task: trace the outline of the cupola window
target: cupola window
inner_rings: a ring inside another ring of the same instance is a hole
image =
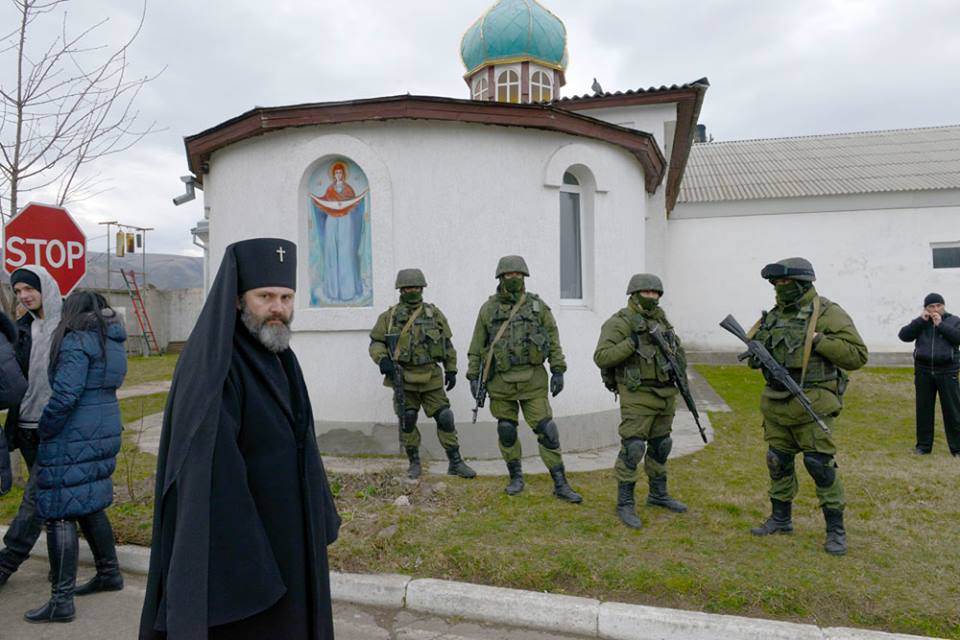
[[[520,76],[515,70],[509,69],[500,73],[497,79],[497,91],[496,100],[500,102],[507,102],[516,104],[520,102]]]
[[[485,101],[490,99],[490,89],[488,80],[485,73],[480,75],[474,84],[473,93],[473,100],[481,100]]]
[[[530,81],[530,88],[531,100],[534,102],[548,102],[552,100],[552,83],[550,78],[544,71],[537,71],[532,74]]]

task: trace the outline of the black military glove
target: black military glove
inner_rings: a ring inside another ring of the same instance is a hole
[[[559,372],[553,372],[550,382],[550,390],[553,397],[557,396],[563,389],[564,385],[564,380],[563,373],[558,371]]]
[[[392,376],[396,369],[395,364],[391,358],[386,357],[381,359],[379,363],[379,367],[381,374],[388,376]]]
[[[476,397],[479,390],[480,383],[479,379],[475,378],[476,379],[470,379],[469,381],[472,397]]]
[[[639,335],[636,333],[632,333],[630,336],[632,343],[633,341],[633,346],[635,350],[639,348],[640,343],[639,339]]]
[[[447,371],[444,376],[445,386],[446,391],[452,390],[456,384],[456,372],[452,371]]]

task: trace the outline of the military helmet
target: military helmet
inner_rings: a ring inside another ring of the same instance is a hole
[[[816,280],[815,273],[811,262],[803,258],[797,257],[783,259],[774,263],[766,265],[761,272],[761,277],[767,280],[788,279],[811,282]]]
[[[645,273],[639,273],[633,275],[630,279],[626,292],[628,296],[639,291],[655,291],[663,295],[664,291],[662,283],[659,277],[653,274]]]
[[[426,287],[427,283],[423,273],[420,269],[413,268],[398,270],[395,284],[395,288],[398,289],[409,287]]]
[[[523,257],[514,255],[500,257],[496,271],[496,278],[500,278],[505,273],[517,272],[529,277],[529,270]]]

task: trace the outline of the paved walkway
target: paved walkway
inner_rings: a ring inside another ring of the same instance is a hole
[[[46,580],[48,566],[44,558],[26,562],[0,592],[0,639],[5,640],[129,640],[137,637],[139,618],[145,593],[146,576],[126,573],[124,591],[76,598],[77,619],[69,624],[29,624],[21,618],[24,612],[42,604],[49,596],[49,586]],[[584,637],[498,625],[482,624],[401,609],[379,608],[335,601],[333,608],[336,640],[549,640],[556,639],[577,640]],[[79,575],[86,577],[92,574],[92,567],[81,566]]]

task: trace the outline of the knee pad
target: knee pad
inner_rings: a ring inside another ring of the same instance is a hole
[[[501,420],[498,421],[497,427],[499,442],[505,447],[511,447],[517,442],[517,423],[509,420]]]
[[[795,463],[793,455],[777,450],[773,448],[769,448],[766,457],[766,461],[771,479],[775,481],[794,475],[795,471]]]
[[[547,449],[556,450],[560,448],[559,433],[556,423],[550,417],[541,421],[534,430],[538,437],[538,443]]]
[[[635,470],[642,459],[646,449],[646,444],[642,439],[636,438],[630,438],[623,441],[622,444],[620,456],[624,463],[631,471]]]
[[[814,452],[805,452],[803,459],[804,465],[817,486],[821,488],[826,488],[832,486],[836,479],[836,464],[832,456],[825,454]]]
[[[448,407],[444,407],[434,416],[436,421],[438,430],[450,433],[455,432],[455,421],[453,411]]]
[[[648,455],[653,459],[660,464],[665,464],[672,449],[672,439],[669,435],[649,440],[649,450]]]
[[[403,431],[407,433],[413,432],[416,427],[418,415],[419,411],[408,409],[404,411],[403,420]]]

